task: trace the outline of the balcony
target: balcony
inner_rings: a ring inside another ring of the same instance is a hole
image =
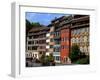
[[[46,37],[50,37],[50,33],[48,33],[47,32]]]
[[[53,46],[54,48],[59,47],[60,47],[60,44],[57,44]]]
[[[52,47],[51,49],[50,47],[49,52],[53,52],[54,51]]]
[[[40,31],[42,32],[38,32],[34,33],[36,32],[30,33],[28,33],[28,36],[36,35],[45,34],[48,32],[44,31]]]
[[[55,37],[54,36],[54,35],[50,35],[50,39]]]
[[[27,41],[38,40],[46,40],[46,37],[38,37],[37,38],[33,38],[29,39],[31,38],[27,38]]]
[[[50,42],[49,45],[55,45],[55,43],[54,42]]]
[[[39,44],[28,44],[28,46],[39,46]]]
[[[46,47],[44,46],[39,46],[37,50],[38,51],[46,51]]]
[[[76,28],[80,27],[89,26],[89,23],[84,24],[76,25],[72,26],[72,28]]]
[[[46,49],[49,49],[51,47],[48,45],[47,44]]]
[[[59,25],[60,26],[62,26],[71,22],[71,20],[66,20],[62,21]]]
[[[55,41],[55,45],[60,45],[60,41],[58,42],[59,41]]]
[[[80,21],[81,22],[82,21],[89,20],[89,16],[83,16],[85,17],[74,18],[72,21],[72,23],[75,23]]]
[[[37,51],[46,51],[46,49],[42,49],[41,48],[37,49]]]
[[[60,52],[53,52],[53,56],[57,55],[60,56]]]
[[[50,42],[50,39],[47,39],[46,41],[47,43]]]
[[[56,36],[54,36],[54,39],[60,39],[60,35]]]

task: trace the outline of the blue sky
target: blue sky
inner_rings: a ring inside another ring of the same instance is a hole
[[[30,21],[31,22],[38,22],[43,25],[47,25],[51,23],[51,19],[52,20],[56,18],[58,18],[65,15],[66,14],[62,14],[50,13],[38,13],[30,12],[26,12],[26,19]]]

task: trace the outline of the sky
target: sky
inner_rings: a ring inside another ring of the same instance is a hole
[[[50,21],[56,18],[58,18],[65,15],[66,14],[60,14],[56,13],[58,14],[54,13],[38,13],[30,12],[26,12],[26,16],[25,14],[27,21],[28,19],[31,23],[34,22],[39,22],[41,24],[46,26],[50,24],[52,22]]]

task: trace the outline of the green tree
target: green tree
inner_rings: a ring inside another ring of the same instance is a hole
[[[39,23],[37,22],[32,22],[32,23],[28,20],[26,18],[26,34],[27,36],[28,31],[33,28],[39,27],[43,26]]]
[[[45,61],[45,54],[42,54],[42,56],[40,58],[41,63],[44,63]]]
[[[89,56],[84,57],[86,58],[82,58],[76,61],[75,63],[78,64],[89,64],[90,60],[89,62]]]
[[[43,66],[49,66],[50,64],[50,63],[54,62],[54,58],[52,54],[48,55],[43,54],[40,59],[41,62]]]
[[[31,22],[26,19],[26,36],[28,32],[32,27],[32,24],[30,23]]]
[[[37,22],[34,23],[33,21],[31,24],[33,27],[41,27],[41,24]]]
[[[72,44],[71,51],[71,52],[69,56],[70,58],[72,63],[74,63],[78,58],[79,60],[79,56],[80,50],[78,45],[74,44],[73,46]]]
[[[48,61],[51,62],[55,61],[54,60],[54,58],[52,54],[51,53],[48,57]]]

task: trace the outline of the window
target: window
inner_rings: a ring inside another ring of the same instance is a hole
[[[32,39],[32,36],[29,36],[29,39]]]
[[[87,42],[87,37],[85,35],[83,38],[83,42]]]
[[[83,42],[83,37],[81,35],[80,39],[80,43]]]
[[[28,49],[29,51],[29,46]]]
[[[28,44],[31,44],[31,41],[28,41]]]
[[[36,41],[36,44],[38,44],[38,41]]]
[[[76,41],[76,43],[79,43],[79,38],[77,36]]]
[[[57,41],[56,44],[60,44],[60,41]]]
[[[59,61],[60,60],[60,56],[55,56],[56,60]]]
[[[31,50],[32,47],[30,46],[29,45],[28,50]]]
[[[82,30],[83,34],[85,32],[85,28],[83,28]]]
[[[64,62],[66,63],[67,59],[68,58],[64,58]]]
[[[34,54],[31,56],[34,57]]]
[[[34,41],[32,41],[32,44],[34,44]]]
[[[34,47],[32,47],[32,50],[34,50]]]
[[[83,52],[83,47],[80,47],[80,51]]]
[[[32,46],[32,50],[37,50],[37,46]]]
[[[85,32],[88,32],[87,28],[85,28]]]
[[[50,45],[50,48],[53,48],[53,45]]]
[[[75,43],[75,38],[72,38],[72,43]]]
[[[42,54],[42,52],[39,52],[39,54]]]
[[[70,47],[66,45],[65,48],[66,49]]]
[[[81,34],[80,33],[80,29],[77,30],[77,35]]]
[[[53,40],[55,39],[50,39],[51,42],[55,41]]]
[[[85,45],[84,50],[84,52],[87,52],[87,47]]]
[[[36,44],[36,40],[34,40],[34,44]]]
[[[65,38],[65,41],[69,40],[66,36]]]
[[[35,54],[35,57],[37,57],[37,54]]]
[[[49,45],[49,43],[46,43],[46,45]]]
[[[26,57],[28,57],[28,54],[26,54]]]
[[[55,33],[53,32],[49,33],[52,35]]]
[[[30,58],[32,55],[31,51],[29,54]]]
[[[60,39],[63,41],[64,41],[64,38]]]
[[[63,38],[61,38],[61,41],[63,41]]]
[[[76,30],[73,30],[73,34],[76,35]]]
[[[60,47],[56,47],[58,48],[54,48],[54,52],[60,52]]]
[[[55,36],[59,36],[61,34],[59,32],[55,33],[58,35]]]
[[[61,48],[64,49],[64,46],[62,44]]]

